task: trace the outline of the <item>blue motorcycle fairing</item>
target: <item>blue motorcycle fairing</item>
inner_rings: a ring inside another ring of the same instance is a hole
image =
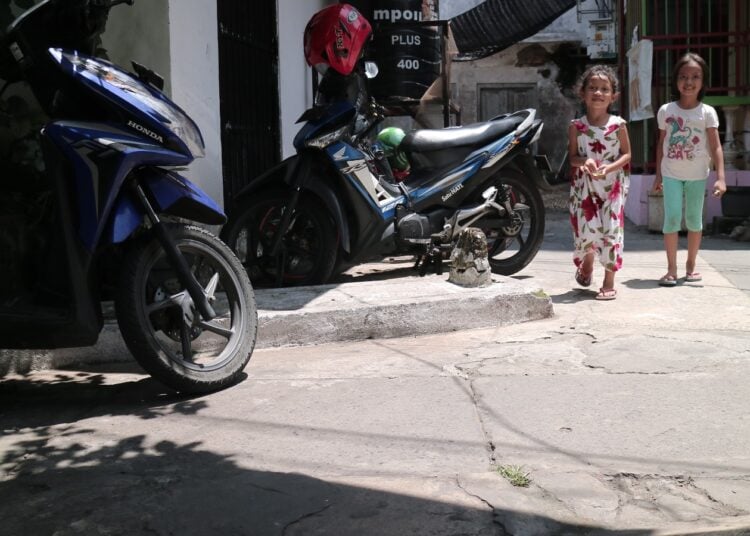
[[[397,205],[416,206],[433,196],[442,192],[441,201],[445,204],[456,194],[464,188],[464,183],[472,179],[480,168],[485,165],[491,155],[505,154],[512,146],[513,135],[508,135],[494,143],[471,154],[466,161],[442,176],[413,188],[407,187],[408,195],[394,196],[382,187],[379,181],[371,172],[367,164],[365,155],[357,149],[343,142],[339,142],[328,146],[325,150],[330,160],[334,162],[338,170],[357,190],[373,211],[384,221],[395,219]]]
[[[372,174],[366,161],[365,155],[357,149],[343,142],[338,142],[327,147],[325,151],[340,173],[356,188],[371,207],[384,221],[395,218],[395,210],[397,205],[406,203],[405,195],[395,196],[383,188],[377,178]]]
[[[336,126],[342,126],[348,124],[356,112],[355,108],[351,103],[343,101],[331,103],[321,111],[322,117],[310,120],[301,128],[295,137],[293,144],[298,153],[306,147],[306,142],[325,132],[332,130]]]
[[[483,168],[488,168],[508,154],[517,144],[514,138],[515,134],[511,133],[502,138],[471,153],[463,163],[438,180],[420,186],[410,192],[410,197],[414,205],[419,205],[421,201],[429,198],[439,192],[445,192],[441,197],[442,203],[446,203],[455,195],[464,188],[464,183],[475,177],[477,172]]]
[[[203,156],[205,145],[201,133],[194,121],[178,106],[159,91],[142,82],[134,76],[108,61],[58,49],[50,48],[50,55],[63,71],[94,92],[99,96],[129,113],[134,119],[128,121],[127,126],[156,142],[186,155]]]
[[[446,192],[441,198],[444,204],[454,195],[463,188],[463,183],[472,178],[484,163],[484,155],[479,151],[472,159],[468,160],[442,177],[438,180],[421,186],[416,188],[409,193],[413,204],[417,205],[423,200],[441,191]]]
[[[175,172],[152,167],[138,170],[141,185],[155,203],[156,213],[165,213],[211,225],[223,225],[226,221],[226,215],[213,199],[194,184]],[[120,196],[117,200],[108,226],[102,240],[115,244],[125,241],[143,222],[145,213],[141,207],[135,204],[129,196]]]
[[[519,142],[515,137],[515,132],[505,136],[499,140],[472,154],[474,155],[484,153],[486,160],[482,167],[489,168],[506,155]]]
[[[126,177],[135,170],[150,166],[184,166],[192,161],[192,157],[165,148],[112,124],[64,121],[47,124],[43,132],[71,162],[73,167],[73,187],[78,209],[78,234],[85,247],[91,252],[95,249],[109,224],[110,217],[122,196],[123,183]],[[183,199],[188,199],[223,217],[223,213],[208,196],[184,179],[175,179],[173,172],[168,180],[173,183],[171,188],[166,188],[158,181],[152,183],[159,210],[169,211]],[[109,238],[120,237],[134,222],[133,207],[118,207],[119,215],[118,231],[109,234]]]
[[[166,213],[211,225],[223,225],[226,221],[226,216],[222,208],[208,195],[196,185],[184,177],[173,171],[162,170],[157,168],[148,168],[139,172],[140,177],[145,179],[143,186],[151,192],[158,212]]]
[[[139,207],[127,196],[122,196],[117,202],[112,215],[111,222],[108,226],[102,240],[112,244],[120,243],[126,240],[143,222],[143,210]]]

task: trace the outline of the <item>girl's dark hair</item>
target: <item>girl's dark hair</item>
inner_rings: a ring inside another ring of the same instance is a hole
[[[705,94],[705,85],[709,75],[707,63],[705,61],[701,56],[695,53],[689,52],[681,57],[676,63],[672,72],[672,86],[673,98],[679,99],[680,95],[677,85],[677,81],[680,69],[685,65],[692,62],[700,66],[702,70],[703,80],[702,86],[697,99],[701,102]]]
[[[585,89],[592,77],[603,77],[608,79],[612,87],[613,94],[619,93],[619,84],[617,76],[613,68],[606,65],[594,65],[587,68],[578,80],[576,87],[576,92],[580,95]]]

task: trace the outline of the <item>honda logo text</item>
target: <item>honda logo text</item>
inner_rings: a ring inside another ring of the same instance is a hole
[[[136,130],[141,133],[146,135],[155,140],[161,143],[164,143],[163,137],[156,133],[139,124],[135,123],[133,120],[128,121],[128,126]]]

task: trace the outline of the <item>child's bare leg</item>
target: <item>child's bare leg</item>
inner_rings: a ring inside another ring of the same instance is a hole
[[[664,245],[665,247],[668,265],[667,270],[667,274],[677,278],[677,266],[676,261],[679,237],[677,232],[672,233],[664,233]]]
[[[581,268],[580,269],[582,274],[587,277],[593,273],[595,256],[593,252],[589,251],[585,255],[581,264]]]
[[[689,274],[695,272],[695,266],[698,252],[699,252],[702,236],[702,231],[688,231],[687,236],[688,251],[686,265],[686,272]]]
[[[614,288],[615,272],[610,270],[605,270],[604,278],[602,286],[603,289],[610,289]]]

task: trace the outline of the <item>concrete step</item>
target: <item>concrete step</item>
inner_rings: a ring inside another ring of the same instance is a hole
[[[424,277],[410,276],[374,281],[361,281],[338,284],[280,289],[259,289],[255,291],[258,308],[258,335],[256,348],[310,345],[332,342],[421,335],[512,324],[550,317],[554,314],[551,299],[538,286],[506,277],[494,276],[492,284],[483,288],[462,287],[447,281],[447,275],[433,275]],[[132,358],[121,337],[110,306],[105,312],[105,324],[96,346],[51,350],[0,350],[0,373],[25,372],[35,369],[58,368],[80,363],[98,363],[128,361]]]

